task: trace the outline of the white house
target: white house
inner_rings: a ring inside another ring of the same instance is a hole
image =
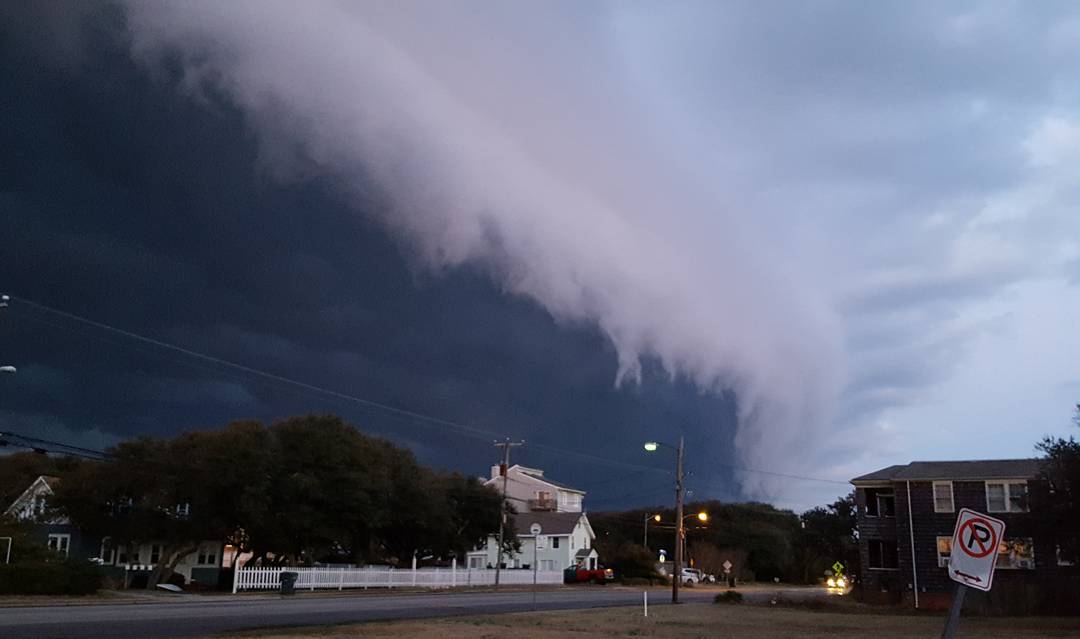
[[[546,478],[542,470],[515,465],[509,468],[505,477],[507,501],[514,506],[514,530],[505,532],[516,536],[520,544],[520,552],[503,556],[503,568],[519,568],[532,567],[536,537],[529,532],[534,524],[539,524],[542,530],[536,556],[539,570],[563,570],[571,566],[582,565],[588,568],[597,568],[598,556],[593,544],[596,536],[583,509],[584,492]],[[497,561],[497,536],[491,535],[483,547],[467,553],[468,568],[494,568]],[[504,481],[499,466],[492,466],[491,478],[484,482],[502,494]]]
[[[149,570],[160,561],[165,544],[151,541],[130,546],[112,544],[109,539],[87,535],[63,516],[49,513],[47,504],[60,480],[56,477],[40,476],[2,513],[7,517],[33,525],[47,546],[61,555],[92,560],[102,565],[135,570]],[[230,565],[234,549],[220,541],[207,540],[200,543],[194,552],[180,560],[175,569],[188,582],[195,581],[215,586],[222,568]],[[177,515],[187,515],[187,504],[177,506]]]

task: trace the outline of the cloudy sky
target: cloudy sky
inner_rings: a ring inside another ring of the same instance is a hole
[[[0,159],[5,258],[0,286],[18,298],[0,321],[0,358],[21,368],[0,387],[0,419],[12,430],[98,447],[138,433],[168,434],[249,417],[268,420],[298,412],[338,412],[361,428],[409,445],[427,463],[479,473],[492,461],[491,433],[527,439],[522,460],[589,489],[591,509],[664,502],[671,486],[662,459],[639,452],[642,439],[687,437],[694,497],[763,499],[802,508],[846,492],[844,485],[747,470],[841,481],[888,464],[925,459],[1029,456],[1042,434],[1066,434],[1080,390],[1080,214],[1080,98],[1073,74],[1080,60],[1080,12],[1069,3],[725,3],[237,2],[62,4],[2,9]],[[199,359],[53,313],[29,301],[343,395],[336,396]],[[383,410],[356,400],[374,401],[444,420],[437,423]]]

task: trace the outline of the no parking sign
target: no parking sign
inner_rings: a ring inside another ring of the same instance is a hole
[[[960,511],[954,532],[948,570],[950,578],[966,586],[985,591],[991,590],[994,569],[1005,528],[1005,523],[999,519],[965,508]]]

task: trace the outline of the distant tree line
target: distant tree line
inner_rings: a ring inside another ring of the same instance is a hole
[[[770,580],[777,578],[796,583],[813,583],[824,577],[826,571],[838,560],[844,565],[846,574],[858,574],[859,558],[856,537],[856,513],[852,494],[827,506],[811,509],[800,515],[762,503],[725,503],[714,501],[693,502],[686,505],[685,512],[689,515],[702,511],[708,512],[709,518],[704,524],[691,516],[686,525],[687,563],[709,574],[722,575],[724,561],[731,561],[733,574],[743,580]],[[673,559],[675,544],[674,510],[666,507],[589,515],[598,536],[597,548],[604,562],[633,565],[634,573],[643,573],[653,566],[661,549],[666,551],[668,560]],[[660,523],[649,518],[648,553],[643,552],[645,521],[648,516],[660,514]]]
[[[61,477],[52,506],[88,534],[107,537],[114,546],[151,542],[163,544],[160,562],[150,578],[150,587],[168,578],[181,559],[196,550],[200,541],[221,540],[253,555],[251,562],[298,565],[316,562],[365,563],[408,563],[413,556],[449,559],[466,553],[498,528],[501,500],[498,493],[475,478],[429,469],[419,464],[411,452],[380,438],[365,435],[336,416],[306,416],[287,419],[268,426],[258,422],[235,422],[220,429],[189,432],[174,438],[141,437],[110,448],[108,461],[52,461],[40,456],[0,465],[0,479],[21,475],[23,489],[39,474],[54,474]]]

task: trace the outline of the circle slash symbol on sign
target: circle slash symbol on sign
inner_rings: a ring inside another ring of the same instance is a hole
[[[998,542],[993,526],[987,521],[980,518],[973,518],[964,522],[959,535],[961,543],[961,550],[966,554],[974,558],[979,558],[987,556],[996,548]]]

